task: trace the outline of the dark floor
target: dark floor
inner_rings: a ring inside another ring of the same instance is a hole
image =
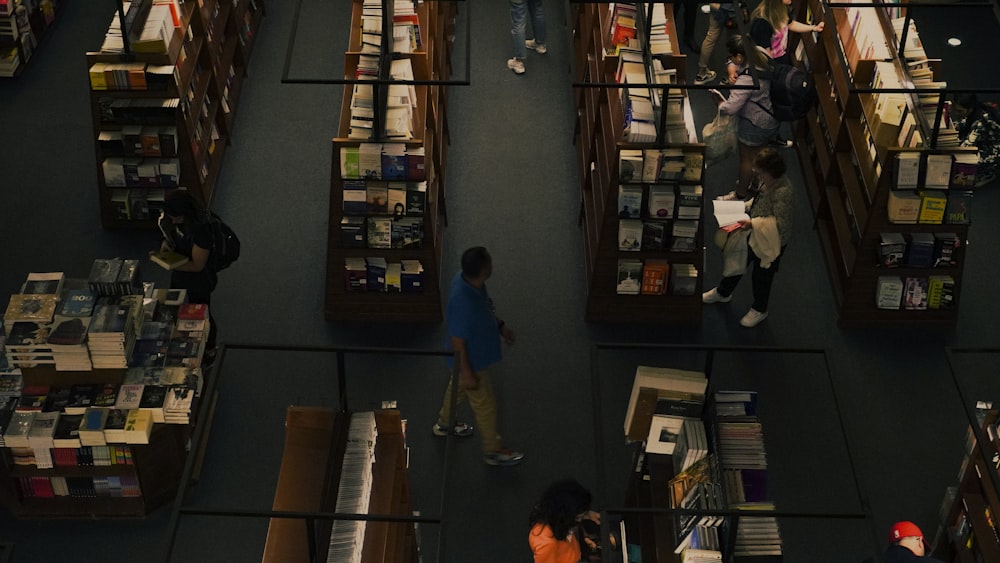
[[[503,432],[510,444],[528,453],[523,466],[500,469],[483,466],[475,439],[457,443],[450,468],[449,522],[441,561],[528,561],[525,520],[531,503],[548,481],[573,475],[594,490],[598,506],[621,505],[630,457],[619,430],[636,363],[701,368],[705,355],[681,351],[592,351],[594,342],[742,345],[826,350],[826,355],[727,351],[715,357],[714,386],[759,388],[776,500],[782,510],[832,514],[869,513],[871,521],[802,518],[782,520],[789,562],[856,561],[873,554],[890,522],[910,518],[933,536],[945,487],[956,482],[964,434],[964,413],[949,371],[944,347],[996,346],[999,325],[993,304],[998,266],[991,249],[999,240],[997,188],[978,192],[958,323],[951,331],[914,328],[839,330],[820,247],[803,192],[797,203],[796,234],[776,283],[770,318],[753,331],[736,325],[750,301],[749,287],[740,287],[732,304],[706,307],[700,327],[595,327],[582,322],[585,299],[582,235],[577,226],[579,189],[572,138],[569,31],[564,2],[547,1],[550,51],[545,56],[529,53],[526,75],[517,77],[504,67],[510,51],[505,2],[463,2],[458,34],[456,76],[471,68],[471,86],[452,88],[448,108],[452,138],[448,161],[449,218],[442,274],[449,279],[462,248],[482,243],[491,249],[496,268],[489,285],[500,314],[519,335],[496,374]],[[367,326],[326,323],[322,317],[331,139],[337,125],[342,87],[280,84],[296,3],[270,0],[213,206],[243,238],[243,258],[223,275],[214,300],[223,342],[303,346],[381,346],[438,349],[443,327]],[[15,292],[28,272],[60,270],[83,277],[94,257],[141,256],[157,242],[152,232],[104,231],[99,225],[85,52],[99,46],[113,3],[66,2],[57,24],[22,77],[0,83],[0,125],[5,135],[0,157],[0,239],[7,241],[0,295]],[[284,408],[291,404],[336,404],[335,362],[328,353],[233,350],[222,365],[220,398],[203,474],[188,503],[199,508],[269,509],[282,448]],[[436,414],[448,373],[438,358],[366,356],[347,359],[351,408],[367,408],[394,398],[410,422],[411,474],[415,507],[427,516],[440,515],[444,445],[427,431]],[[0,542],[13,542],[13,562],[92,562],[155,560],[163,554],[169,511],[165,508],[140,521],[18,521],[0,512]],[[267,526],[263,520],[184,517],[171,561],[249,562],[259,559]],[[917,22],[930,55],[944,58],[945,77],[958,87],[984,86],[992,76],[974,62],[982,38],[996,36],[987,18],[959,18],[955,7]],[[292,76],[308,78],[337,76],[346,44],[348,1],[305,0],[291,66]],[[970,398],[1000,399],[993,355],[970,355],[956,362]],[[731,162],[710,170],[705,187],[708,196],[726,191],[736,167]],[[438,528],[424,526],[425,562],[438,558]],[[710,120],[707,95],[693,95],[698,126]],[[706,285],[720,274],[719,256],[708,249]],[[931,49],[955,33],[967,40],[963,47]],[[466,29],[474,40],[470,62],[462,60]],[[603,456],[595,452],[595,426],[604,445]],[[146,277],[164,283],[161,273],[147,267]]]

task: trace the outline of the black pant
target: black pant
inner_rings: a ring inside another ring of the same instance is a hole
[[[781,247],[781,252],[771,264],[769,268],[761,268],[760,259],[748,244],[748,267],[752,267],[751,279],[754,299],[752,308],[759,312],[767,312],[769,297],[774,276],[778,270],[780,259],[785,250],[785,246]],[[717,288],[719,295],[726,297],[730,296],[742,278],[743,274],[739,275],[723,277]]]
[[[674,8],[674,15],[676,20],[678,10],[683,8],[683,31],[681,32],[684,42],[694,44],[693,34],[695,29],[695,19],[698,12],[698,4],[697,0],[673,0]]]
[[[210,329],[206,341],[206,350],[212,350],[216,348],[217,328],[216,322],[212,313],[211,300],[211,294],[217,284],[217,274],[207,269],[200,272],[187,272],[173,271],[171,277],[171,289],[187,289],[187,301],[191,303],[204,304],[209,305],[209,317]]]

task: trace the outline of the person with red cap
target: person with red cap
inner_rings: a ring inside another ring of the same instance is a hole
[[[926,562],[931,563],[943,563],[938,559],[925,555],[931,548],[919,527],[910,521],[901,521],[896,523],[891,527],[889,537],[890,545],[885,553],[884,558],[885,563]]]

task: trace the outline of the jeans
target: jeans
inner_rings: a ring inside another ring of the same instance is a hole
[[[497,404],[488,371],[484,370],[475,373],[479,381],[478,387],[472,391],[459,387],[456,400],[456,406],[467,400],[472,409],[476,419],[484,453],[495,452],[502,448],[501,438],[497,432]],[[448,427],[451,414],[451,379],[446,390],[443,403],[438,416],[438,424],[444,427]]]
[[[545,18],[542,0],[510,0],[511,32],[513,44],[513,53],[515,58],[522,60],[526,58],[526,49],[525,45],[527,20],[530,14],[532,28],[534,33],[534,40],[540,44],[544,44],[547,36]]]
[[[762,268],[760,264],[760,258],[754,253],[753,248],[748,245],[748,267],[752,267],[751,275],[753,296],[754,298],[752,308],[759,312],[767,312],[770,294],[774,276],[777,272],[781,256],[782,256],[786,247],[782,246],[781,253],[772,263],[769,268]],[[731,296],[743,275],[723,277],[717,288],[718,294],[724,297]]]

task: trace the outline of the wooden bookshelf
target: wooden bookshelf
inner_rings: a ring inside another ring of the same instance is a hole
[[[444,228],[446,224],[445,171],[449,136],[447,116],[447,87],[443,85],[423,85],[413,87],[416,94],[410,140],[387,139],[382,131],[376,131],[371,140],[350,138],[351,106],[353,85],[346,85],[344,91],[339,129],[332,141],[332,166],[329,213],[326,298],[324,312],[326,320],[350,320],[380,322],[439,322],[442,318],[442,304],[440,290],[440,270]],[[419,147],[424,150],[424,176],[422,180],[411,178],[399,183],[426,182],[426,199],[423,215],[423,236],[418,248],[385,248],[351,247],[344,244],[341,223],[344,218],[344,180],[341,176],[341,148],[359,146],[367,143],[406,145],[408,151]],[[386,80],[392,59],[409,59],[415,81],[447,80],[451,73],[450,53],[452,42],[449,37],[456,13],[454,3],[432,1],[419,4],[417,14],[421,46],[412,53],[391,53],[391,42],[383,41],[382,53],[376,54],[380,60],[380,76]],[[423,269],[422,290],[413,292],[349,291],[345,270],[346,258],[382,257],[389,263],[418,259]],[[345,79],[355,79],[361,54],[361,0],[356,0],[352,5],[351,30],[348,51],[345,55]],[[380,124],[385,113],[385,92],[375,101],[376,125]]]
[[[55,23],[61,0],[2,0],[0,4],[0,78],[17,78],[27,67],[37,49]]]
[[[630,143],[622,140],[626,123],[621,88],[577,87],[574,93],[577,116],[574,138],[581,181],[580,226],[583,233],[588,295],[585,317],[588,321],[610,323],[698,323],[701,318],[702,275],[704,270],[704,217],[699,215],[694,250],[689,252],[662,250],[620,251],[618,243],[619,214],[618,201],[620,151],[631,149],[651,150],[672,149],[704,155],[704,145],[693,143]],[[611,12],[608,4],[586,3],[572,6],[574,78],[577,83],[615,83],[620,57],[606,54],[610,45]],[[668,273],[666,295],[624,295],[617,292],[619,263],[621,259],[667,260],[673,273],[676,265],[693,265],[698,272],[693,292],[687,295],[676,295]],[[642,184],[643,196],[642,219],[649,219],[646,211],[651,185],[672,186],[676,194],[682,184],[700,185],[705,177],[703,164],[697,181],[661,180]],[[675,69],[678,84],[685,84],[685,57],[676,53],[676,44],[674,53],[655,55],[665,69]],[[677,38],[671,10],[666,10],[666,29],[670,37]],[[693,131],[693,118],[686,100],[683,104],[687,130]],[[677,215],[667,221],[664,244],[669,248],[670,230]],[[639,39],[643,42],[642,17],[637,19]],[[646,67],[650,67],[651,59],[647,51]]]
[[[958,147],[936,150],[923,147],[899,149],[900,126],[883,120],[877,106],[878,95],[851,91],[871,88],[876,74],[875,60],[863,58],[844,8],[830,8],[818,0],[795,0],[796,11],[801,21],[825,21],[827,30],[819,34],[793,34],[789,44],[798,64],[813,74],[819,95],[816,108],[796,124],[797,149],[802,163],[805,181],[842,326],[868,325],[872,323],[912,323],[949,325],[956,323],[964,265],[964,250],[968,233],[968,224],[903,224],[889,222],[887,211],[889,196],[894,187],[893,172],[896,154],[903,150],[920,152],[922,160],[929,154],[971,152]],[[907,235],[917,232],[954,232],[961,242],[957,265],[944,268],[882,268],[877,265],[880,236],[888,231]],[[924,310],[890,310],[876,308],[877,280],[882,275],[921,277],[946,273],[954,279],[954,305],[948,309]],[[881,31],[893,56],[895,72],[907,76],[896,52],[891,18],[900,7],[869,9],[875,29]],[[907,109],[915,115],[925,139],[930,139],[929,126],[921,114],[916,96],[907,96]]]
[[[942,507],[942,521],[932,556],[951,563],[961,563],[977,561],[1000,561],[1000,522],[996,519],[1000,511],[1000,494],[995,487],[989,473],[998,471],[995,461],[984,459],[971,426],[967,432],[966,447],[967,454],[960,470],[958,486],[955,497],[950,503]],[[987,413],[981,428],[982,435],[987,438],[986,450],[993,456],[1000,455],[995,432],[999,412],[994,409]]]
[[[286,420],[286,438],[273,505],[274,510],[334,512],[341,479],[341,471],[351,414],[322,407],[291,406],[288,410]],[[399,412],[392,410],[375,411],[377,432],[367,514],[387,516],[411,516],[413,510],[409,493],[406,446]],[[332,524],[328,520],[317,524],[317,554],[309,553],[305,521],[296,519],[272,518],[269,525],[263,558],[265,562],[326,560]],[[371,521],[366,523],[360,558],[363,562],[409,563],[418,561],[416,531],[413,522],[396,523]]]
[[[59,465],[45,469],[14,464],[10,448],[0,448],[0,488],[7,507],[16,516],[22,518],[98,518],[143,517],[172,500],[176,494],[188,453],[187,446],[194,424],[199,423],[192,408],[192,424],[155,424],[148,444],[111,444],[131,449],[133,463],[104,466],[73,466]],[[91,497],[71,496],[46,498],[28,495],[19,483],[20,478],[129,477],[138,481],[139,497],[115,497],[101,496]],[[82,381],[92,382],[84,378],[89,372],[58,372],[51,368],[22,368],[25,385],[50,385],[58,387],[69,387]],[[106,370],[94,370],[94,382],[121,383],[126,370]]]
[[[160,89],[149,89],[121,79],[115,86],[111,71],[104,73],[108,89],[91,89],[91,101],[102,225],[106,228],[154,228],[166,191],[180,187],[186,188],[206,206],[210,205],[234,124],[234,118],[249,60],[264,14],[264,0],[206,0],[180,4],[180,25],[176,28],[165,53],[86,53],[87,68],[92,69],[96,63],[112,64],[135,63],[173,67],[175,76]],[[120,144],[102,139],[102,135],[114,135],[136,126],[173,130],[177,149],[133,149],[125,140]],[[106,178],[104,163],[110,158],[124,158],[127,162],[158,165],[159,175],[137,177],[126,172],[124,181]],[[147,104],[159,101],[176,108],[151,112],[118,109],[116,105],[136,101]],[[171,159],[177,173],[175,179],[168,179],[160,159]]]

